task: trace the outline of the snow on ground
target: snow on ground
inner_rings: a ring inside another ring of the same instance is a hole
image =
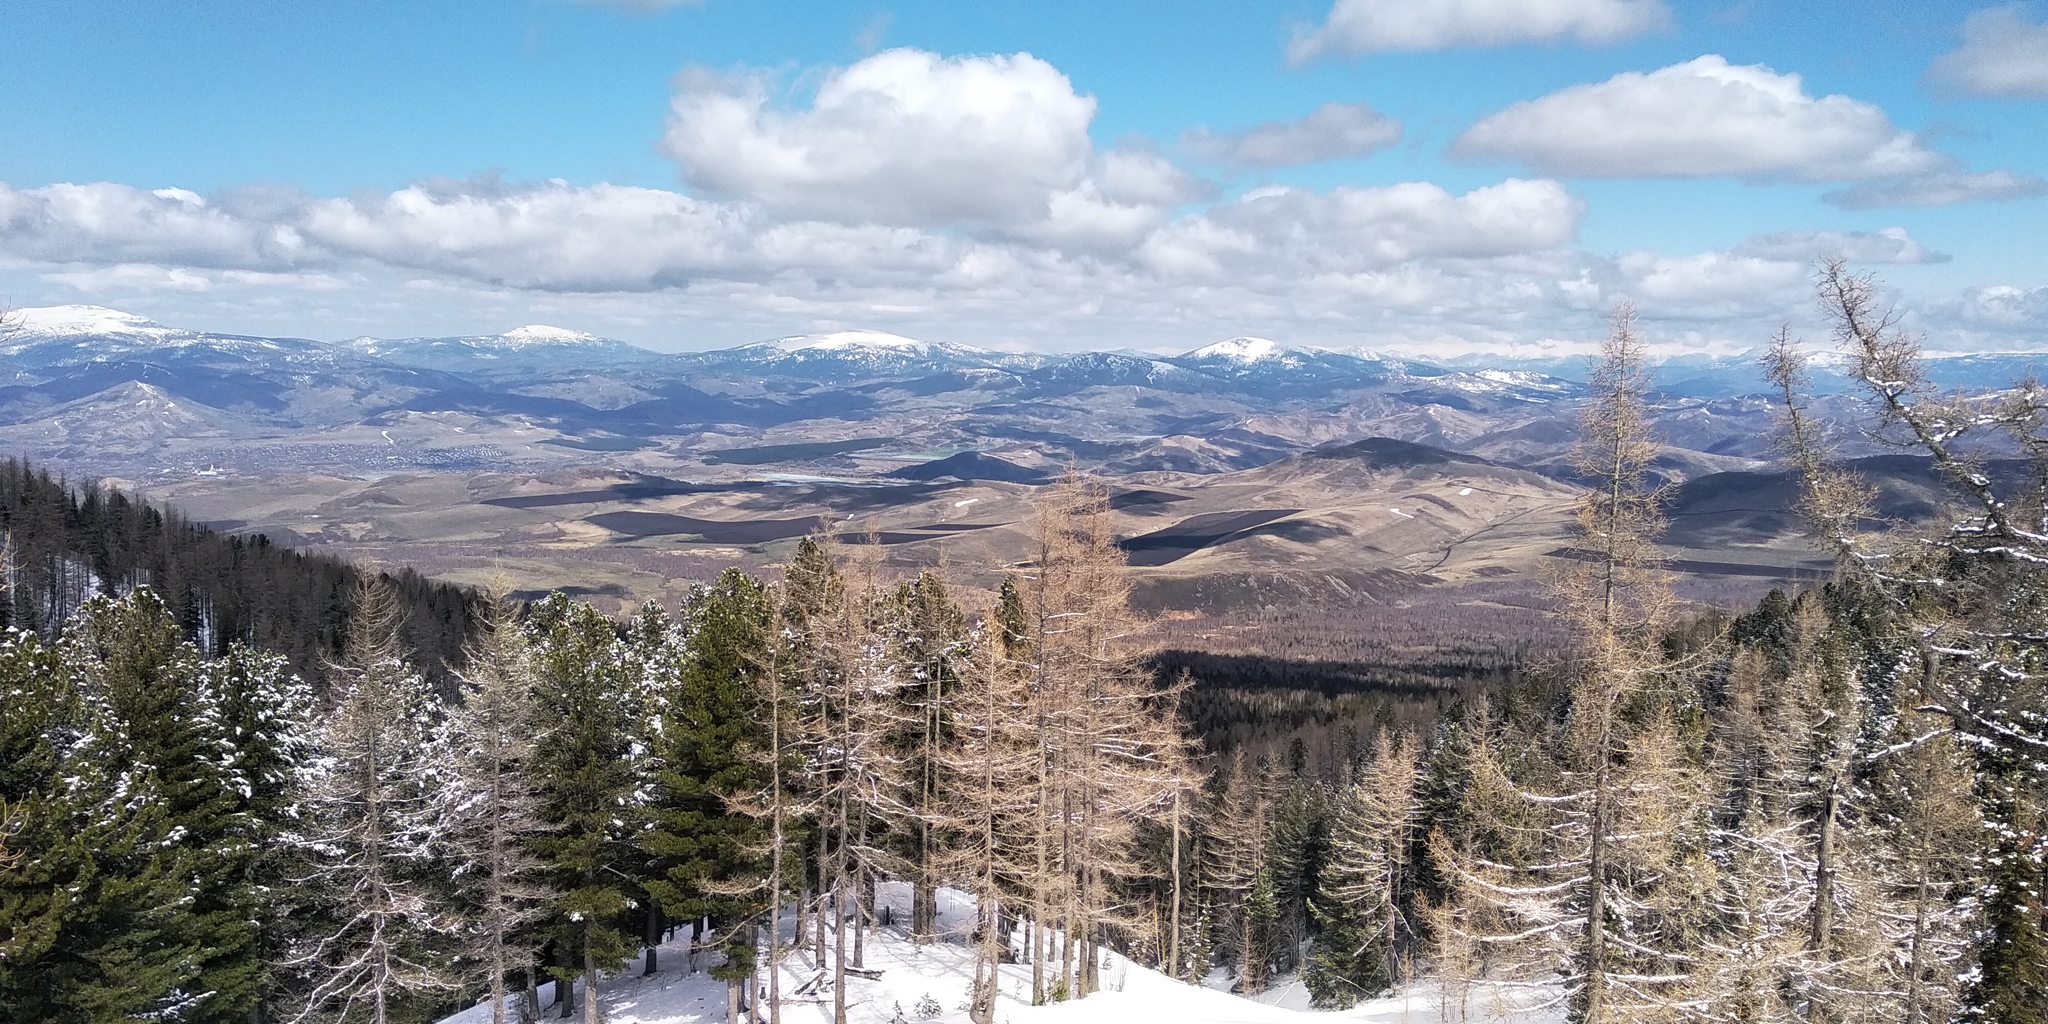
[[[1002,965],[996,1024],[1438,1024],[1464,1020],[1477,1024],[1559,1024],[1561,1012],[1515,1013],[1490,991],[1473,992],[1464,1013],[1446,1009],[1437,987],[1427,983],[1341,1011],[1310,1011],[1307,991],[1292,976],[1277,979],[1272,989],[1249,1000],[1212,986],[1229,984],[1220,973],[1204,986],[1187,985],[1111,953],[1101,974],[1103,990],[1083,999],[1042,1006],[1030,1006],[1030,964]],[[907,940],[900,927],[877,927],[866,936],[864,967],[881,972],[877,980],[848,976],[849,1024],[890,1024],[894,1021],[965,1024],[973,954],[965,944],[972,900],[955,890],[940,890],[940,925],[946,936],[921,947]],[[700,952],[694,975],[684,967],[689,930],[683,928],[677,939],[658,948],[658,972],[643,976],[639,957],[599,986],[605,1019],[613,1024],[723,1024],[726,1010],[726,987],[704,972],[717,956]],[[782,966],[783,1024],[831,1024],[833,1006],[828,980],[817,994],[792,995],[821,971],[808,949],[789,951]],[[899,922],[909,920],[909,891],[903,883],[878,886],[878,902]],[[444,1019],[440,1024],[488,1024],[488,1008],[481,1004]],[[552,983],[542,986],[543,1023],[559,1019]],[[919,1006],[938,1005],[936,1016],[920,1016]],[[785,913],[785,939],[793,918]]]

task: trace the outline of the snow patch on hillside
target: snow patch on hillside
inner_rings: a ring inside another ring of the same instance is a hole
[[[1482,987],[1468,994],[1461,1009],[1430,983],[1415,985],[1392,997],[1370,1000],[1343,1011],[1308,1011],[1306,992],[1290,978],[1278,979],[1273,989],[1250,1000],[1217,988],[1229,982],[1220,973],[1201,987],[1174,980],[1113,953],[1105,953],[1101,991],[1082,999],[1040,1006],[1030,1005],[1031,966],[1026,962],[1001,966],[995,1021],[1006,1024],[1436,1024],[1456,1020],[1476,1024],[1561,1024],[1561,1012],[1517,1009],[1557,995],[1549,989],[1503,991]],[[881,927],[868,934],[864,967],[880,977],[847,977],[848,1024],[890,1024],[894,1021],[964,1024],[974,962],[967,941],[972,922],[972,899],[962,892],[942,888],[939,895],[939,938],[922,946],[908,941],[900,927]],[[603,1019],[614,1024],[723,1024],[726,1013],[726,987],[704,973],[718,954],[699,952],[695,974],[685,968],[689,929],[683,927],[676,938],[657,949],[658,972],[643,976],[641,959],[630,960],[622,973],[599,984]],[[833,1008],[829,977],[808,947],[788,951],[780,974],[783,1024],[831,1024]],[[902,882],[877,886],[877,908],[887,907],[897,923],[909,920],[909,890]],[[440,1024],[488,1024],[489,1006],[481,1004],[444,1019]],[[558,1019],[553,982],[542,986],[543,1022]],[[783,914],[785,941],[794,922],[792,914]],[[508,1019],[516,1019],[516,1008],[508,1007]]]

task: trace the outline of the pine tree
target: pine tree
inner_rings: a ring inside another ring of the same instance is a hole
[[[728,984],[729,1011],[736,1019],[743,985],[754,973],[754,947],[749,924],[759,909],[759,897],[748,894],[765,871],[760,850],[761,828],[759,821],[731,812],[730,798],[757,790],[764,780],[759,762],[747,752],[760,749],[760,710],[757,655],[768,640],[769,611],[761,584],[736,570],[728,570],[691,602],[689,640],[674,688],[658,696],[661,722],[654,753],[658,767],[651,804],[655,824],[641,835],[642,849],[666,863],[665,877],[648,880],[647,887],[671,918],[713,917],[723,932],[726,962],[712,973]]]
[[[651,601],[641,607],[628,637],[639,679],[636,703],[641,710],[634,728],[633,768],[636,781],[634,808],[637,828],[633,842],[641,858],[634,872],[639,895],[645,902],[643,924],[646,928],[644,973],[654,973],[658,967],[656,948],[663,923],[672,920],[674,909],[664,904],[656,890],[674,864],[670,859],[650,853],[649,838],[661,828],[657,805],[661,792],[659,785],[667,720],[663,712],[669,695],[678,692],[687,661],[689,617],[672,617],[659,602]],[[692,974],[696,969],[695,935],[685,958],[685,969]],[[701,928],[701,917],[692,917],[692,931]]]
[[[1322,890],[1330,840],[1330,797],[1322,783],[1305,777],[1305,748],[1298,743],[1289,750],[1289,770],[1268,801],[1272,809],[1269,860],[1279,921],[1272,945],[1275,953],[1272,969],[1279,974],[1297,969],[1298,951],[1310,942],[1319,924],[1312,911],[1316,894]]]
[[[59,652],[27,633],[9,631],[0,641],[0,797],[9,803],[16,823],[11,838],[22,857],[0,874],[0,1000],[20,1019],[76,1024],[183,1009],[197,993],[186,987],[197,966],[197,951],[178,935],[176,906],[188,891],[159,852],[172,827],[152,772],[126,773],[111,756],[120,739],[106,732],[107,717],[89,711],[74,670],[78,651]]]
[[[284,656],[234,642],[223,656],[200,665],[200,683],[206,705],[212,709],[224,742],[223,769],[236,799],[240,835],[251,851],[243,879],[249,890],[249,910],[258,930],[257,954],[266,971],[256,1015],[262,1019],[274,1018],[280,993],[269,968],[288,955],[290,936],[298,927],[291,919],[290,879],[301,873],[304,834],[309,825],[306,791],[314,772],[316,699],[310,686],[291,671]]]
[[[103,917],[79,933],[81,958],[103,969],[100,977],[77,980],[72,996],[105,1012],[174,1013],[187,1020],[241,1020],[257,1002],[264,978],[256,945],[254,894],[248,876],[258,841],[239,798],[217,704],[201,682],[198,652],[187,644],[153,592],[143,587],[118,602],[98,597],[86,603],[65,644],[65,656],[76,681],[93,756],[118,769],[110,776],[114,797],[148,809],[134,815],[121,845],[98,848],[99,872],[114,886],[136,885],[160,902],[144,906],[103,905]]]
[[[625,870],[635,863],[628,806],[636,785],[629,748],[635,711],[629,701],[638,691],[637,669],[615,623],[586,604],[572,603],[558,593],[533,609],[530,657],[535,685],[535,715],[548,724],[546,743],[536,744],[529,763],[538,817],[545,830],[535,830],[526,843],[546,863],[561,894],[552,903],[552,933],[558,949],[569,954],[571,962],[555,969],[558,991],[572,996],[578,975],[583,978],[583,1021],[596,1024],[599,1017],[598,979],[635,951],[621,924],[629,905]],[[574,1000],[565,997],[561,1002],[565,1017]]]
[[[912,911],[909,930],[914,942],[926,942],[936,931],[937,864],[946,838],[934,834],[945,799],[941,752],[950,742],[951,718],[950,702],[958,686],[957,663],[965,652],[965,624],[960,610],[953,605],[939,576],[928,570],[898,587],[887,608],[887,655],[901,687],[903,725],[896,740],[909,782],[907,813],[901,815],[906,848],[901,854],[911,867]]]

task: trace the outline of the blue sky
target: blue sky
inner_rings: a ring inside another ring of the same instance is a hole
[[[462,3],[28,2],[11,5],[9,58],[0,62],[0,296],[13,306],[97,302],[191,327],[323,337],[494,332],[536,320],[675,349],[853,326],[1001,347],[1187,348],[1239,333],[1319,346],[1533,353],[1584,344],[1615,300],[1633,299],[1667,349],[1729,351],[1754,345],[1778,320],[1810,321],[1806,279],[1811,259],[1838,250],[1891,285],[1938,348],[2041,347],[2048,333],[2048,4],[1617,0],[1326,0],[1274,3]]]

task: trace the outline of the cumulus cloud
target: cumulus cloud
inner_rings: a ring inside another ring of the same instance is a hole
[[[1973,95],[2048,98],[2048,20],[2038,25],[2029,20],[2025,4],[2016,4],[1976,11],[1963,21],[1961,47],[1937,57],[1928,70],[1928,81],[1943,91]]]
[[[827,74],[807,108],[789,109],[772,104],[768,76],[721,77],[699,70],[684,74],[673,99],[663,147],[680,164],[684,179],[698,189],[810,217],[904,225],[980,222],[1000,225],[1033,222],[1046,216],[1052,195],[1082,186],[1095,152],[1087,130],[1097,108],[1094,98],[1080,95],[1056,67],[1028,54],[948,57],[913,49],[892,49]]]
[[[1584,212],[1584,204],[1555,181],[1513,179],[1456,196],[1431,183],[1415,182],[1375,188],[1339,187],[1326,193],[1276,186],[1261,189],[1165,227],[1146,240],[1139,254],[1147,266],[1162,273],[1201,276],[1250,273],[1341,274],[1378,270],[1421,258],[1480,259],[1546,251],[1569,243]]]
[[[2029,289],[2008,285],[1994,285],[1973,289],[1965,295],[1960,312],[1964,319],[1991,326],[2010,328],[2048,328],[2048,287]]]
[[[1364,103],[1350,104],[1332,102],[1324,105],[1297,121],[1267,122],[1241,132],[1215,132],[1203,126],[1182,137],[1181,148],[1201,158],[1237,166],[1266,167],[1292,166],[1339,158],[1361,156],[1391,146],[1402,138],[1402,125]]]
[[[256,224],[189,191],[172,187],[150,191],[112,183],[59,183],[20,191],[0,182],[0,250],[21,258],[63,262],[82,261],[100,264],[159,263],[191,267],[287,267],[304,254],[305,242],[290,226]]]
[[[1365,272],[1423,258],[1486,259],[1548,251],[1571,241],[1584,205],[1555,181],[1513,179],[1456,196],[1428,182],[1328,191],[1267,187],[1197,212],[1167,217],[1163,204],[1184,198],[1189,185],[1162,158],[1113,150],[1078,188],[1055,194],[1052,215],[1009,237],[781,216],[758,204],[609,184],[579,187],[560,181],[515,186],[491,180],[422,182],[387,194],[272,202],[251,215],[220,209],[195,196],[164,196],[114,184],[0,192],[0,209],[25,206],[45,195],[95,194],[96,204],[51,204],[1,221],[0,256],[60,265],[72,275],[113,267],[139,283],[160,268],[274,274],[318,272],[356,265],[432,273],[494,287],[556,292],[658,291],[713,281],[763,282],[799,276],[867,287],[902,281],[990,281],[993,268],[1051,270],[1078,277],[1181,283],[1255,271],[1267,275]],[[127,215],[113,232],[101,210],[140,208],[150,216]],[[194,209],[208,213],[199,227],[167,214]],[[252,241],[280,237],[296,240],[289,252]]]
[[[1723,344],[1760,342],[1771,324],[1808,305],[1803,263],[1750,252],[1608,258],[1572,246],[1584,205],[1554,180],[1511,180],[1457,194],[1425,182],[1323,191],[1269,186],[1113,238],[1045,239],[780,217],[756,204],[609,185],[433,181],[382,194],[272,201],[230,216],[246,236],[286,227],[305,241],[291,263],[250,251],[247,265],[202,267],[166,262],[108,261],[83,225],[52,221],[27,256],[10,239],[0,239],[0,280],[19,301],[138,302],[164,322],[304,334],[306,310],[319,309],[317,332],[413,334],[522,320],[567,323],[649,341],[734,343],[824,324],[881,326],[916,335],[1008,344],[1135,344],[1264,320],[1301,338],[1422,353],[1549,346],[1599,338],[1614,299],[1637,297],[1653,325],[1696,321],[1685,330]]]
[[[1894,125],[1881,108],[1841,95],[1809,97],[1798,74],[1779,74],[1762,65],[1732,65],[1716,54],[1646,73],[1626,72],[1601,83],[1574,86],[1484,117],[1453,142],[1452,153],[1465,159],[1516,159],[1545,174],[1611,177],[1737,177],[1755,181],[1840,181],[1927,174],[1945,169],[1953,162]]]
[[[539,319],[603,316],[613,323],[761,324],[735,341],[827,322],[889,325],[912,333],[945,322],[947,335],[1127,344],[1151,334],[1260,319],[1377,347],[1490,349],[1600,335],[1602,313],[1619,297],[1635,297],[1651,320],[1732,344],[1811,304],[1804,284],[1814,250],[1837,250],[1869,262],[1935,258],[1905,232],[1791,232],[1756,237],[1726,253],[1600,257],[1572,245],[1585,205],[1557,181],[1513,179],[1459,193],[1424,182],[1317,190],[1272,186],[1168,216],[1159,211],[1181,185],[1157,155],[1117,150],[1100,157],[1080,188],[1059,194],[1071,220],[1040,222],[1034,235],[839,222],[784,215],[761,204],[625,186],[435,180],[380,194],[317,198],[281,193],[212,197],[104,183],[1,191],[0,280],[20,300],[26,283],[113,306],[138,296],[160,320],[184,301],[202,326],[219,326],[222,309],[279,333],[305,333],[281,311],[316,308],[326,329],[415,333],[469,316]],[[1955,317],[2008,333],[2033,329],[2039,296],[1986,291]]]
[[[1531,42],[1554,43],[1569,40],[1592,45],[1609,44],[1669,26],[1671,14],[1660,0],[1337,0],[1323,24],[1296,34],[1288,50],[1289,61],[1298,64],[1331,54],[1353,54],[1384,51],[1428,51],[1467,46],[1492,47]]]
[[[61,301],[142,302],[161,320],[185,302],[200,325],[218,326],[229,308],[276,333],[305,333],[278,310],[317,307],[326,329],[416,333],[469,316],[644,325],[625,336],[662,338],[663,324],[687,323],[699,344],[714,324],[751,323],[733,342],[828,323],[872,324],[963,339],[1109,344],[1260,319],[1331,340],[1403,350],[1491,350],[1599,337],[1605,310],[1623,296],[1638,301],[1660,339],[1695,336],[1736,349],[1763,340],[1771,325],[1810,306],[1806,280],[1815,251],[1843,251],[1868,262],[1935,258],[1905,232],[1790,232],[1756,237],[1725,253],[1596,255],[1572,245],[1585,205],[1558,181],[1513,179],[1459,193],[1423,182],[1323,190],[1270,186],[1162,218],[1155,203],[1179,187],[1154,154],[1119,150],[1097,159],[1065,235],[1006,234],[839,222],[782,215],[760,204],[624,186],[434,180],[385,193],[335,197],[204,197],[100,183],[98,207],[61,206],[33,232],[0,235],[0,278],[19,299],[25,282],[63,290]],[[288,256],[253,244],[195,246],[178,220],[161,218],[162,238],[130,226],[117,247],[92,209],[152,206],[210,212],[213,235],[241,241],[287,232],[301,241]],[[1952,317],[2008,333],[2034,329],[2038,297],[1987,291]],[[1103,210],[1145,210],[1144,217],[1120,222]],[[41,190],[2,190],[10,205]]]
[[[2032,174],[2017,174],[2005,168],[1982,172],[1945,171],[1862,183],[1847,189],[1827,193],[1821,198],[1835,205],[1848,209],[1943,206],[1974,201],[2023,199],[2048,194],[2048,180]]]
[[[1807,295],[1807,267],[1804,263],[1731,253],[1711,252],[1679,257],[1640,252],[1623,255],[1616,263],[1626,279],[1624,287],[1651,312],[1720,317],[1761,314]]]
[[[1767,259],[1807,262],[1830,256],[1839,256],[1855,263],[1870,264],[1921,264],[1947,262],[1952,258],[1947,254],[1930,250],[1911,237],[1904,227],[1893,226],[1875,232],[1816,230],[1787,231],[1753,236],[1734,249],[1733,254]]]

